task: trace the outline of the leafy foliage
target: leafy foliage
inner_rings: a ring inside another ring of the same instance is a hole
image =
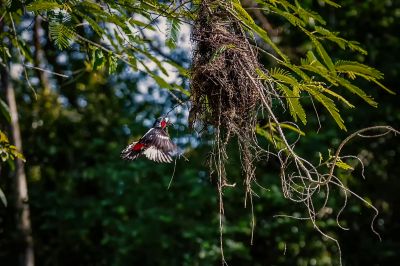
[[[15,146],[10,144],[8,139],[6,135],[2,132],[0,130],[0,155],[2,162],[11,161],[15,159],[15,158],[19,158],[25,161],[24,157],[23,156],[20,152],[18,152]]]
[[[198,2],[194,1],[191,5],[184,3],[177,5],[173,3],[156,1],[146,2],[133,2],[129,1],[122,3],[107,1],[103,4],[87,1],[70,1],[62,3],[54,1],[39,0],[30,3],[27,10],[43,16],[49,21],[49,35],[59,49],[67,49],[74,41],[88,48],[88,54],[93,52],[94,44],[98,50],[91,61],[94,70],[108,62],[110,74],[115,71],[116,61],[121,61],[127,64],[134,70],[139,69],[153,78],[162,87],[172,91],[178,91],[188,94],[182,86],[177,84],[170,84],[156,74],[158,70],[167,75],[164,65],[169,64],[173,69],[176,65],[167,58],[151,45],[144,32],[157,30],[153,25],[159,16],[166,17],[167,28],[165,45],[171,49],[175,49],[182,21],[190,21],[194,19],[192,11],[197,9]],[[376,102],[362,89],[354,83],[356,77],[370,81],[391,93],[393,92],[380,82],[383,77],[382,73],[369,66],[357,62],[332,59],[326,49],[331,43],[343,49],[350,49],[357,53],[367,54],[356,41],[348,41],[339,34],[326,28],[326,22],[318,13],[306,8],[298,1],[276,1],[256,0],[261,11],[281,18],[308,37],[311,42],[312,50],[307,52],[300,65],[295,65],[292,61],[271,38],[266,30],[260,27],[239,1],[232,1],[232,5],[228,5],[221,2],[215,2],[219,7],[225,9],[243,24],[245,30],[252,36],[256,35],[260,38],[257,42],[261,41],[268,45],[278,57],[268,52],[280,67],[294,76],[289,80],[285,79],[273,78],[272,82],[277,84],[277,88],[290,88],[300,99],[305,94],[315,98],[328,112],[341,128],[345,129],[338,107],[334,103],[339,100],[348,106],[352,106],[337,89],[344,88],[360,97],[372,106],[377,106]],[[299,118],[305,125],[306,117],[301,100],[288,100],[287,104],[295,121]],[[88,38],[84,36],[77,30],[82,27],[92,32],[93,36]],[[146,66],[148,61],[155,63],[158,69],[150,69]],[[322,1],[336,9],[338,4],[332,1]],[[175,68],[181,75],[185,75],[185,69]],[[101,42],[95,40],[107,40],[111,48]],[[112,57],[104,57],[104,62],[99,58],[103,55],[112,54]],[[318,93],[315,92],[315,82],[318,82]],[[299,117],[294,111],[294,105],[296,110],[300,110]],[[286,89],[281,89],[282,94],[289,91]],[[155,19],[152,14],[160,14]]]
[[[369,104],[376,107],[377,103],[361,89],[353,83],[354,78],[357,76],[369,81],[375,82],[378,86],[392,93],[394,93],[381,84],[378,80],[383,78],[382,74],[374,68],[358,63],[351,66],[349,62],[345,67],[344,61],[340,60],[334,61],[328,53],[323,43],[330,41],[337,45],[343,49],[349,48],[354,51],[362,54],[366,54],[365,50],[361,48],[357,42],[344,39],[336,32],[332,32],[324,27],[326,23],[324,19],[315,12],[307,10],[297,1],[293,4],[287,1],[264,1],[258,0],[257,3],[265,13],[274,13],[288,21],[293,26],[305,34],[311,42],[314,51],[318,54],[316,56],[313,51],[308,51],[305,58],[301,60],[301,65],[295,65],[291,61],[271,40],[266,31],[257,25],[245,9],[241,7],[240,3],[234,3],[234,9],[230,10],[244,25],[250,33],[255,33],[273,49],[280,59],[272,55],[273,59],[290,71],[292,71],[300,78],[300,82],[290,76],[289,78],[285,71],[281,70],[285,75],[279,75],[274,77],[273,83],[276,83],[278,88],[282,88],[282,84],[291,87],[293,91],[304,92],[308,93],[324,106],[341,129],[346,129],[335,103],[334,105],[335,100],[321,93],[329,94],[349,106],[353,106],[338,93],[331,90],[330,87],[343,87],[359,96]],[[293,101],[288,101],[289,110],[291,110],[292,117],[296,121],[297,115],[293,110]],[[340,6],[330,0],[325,2],[335,8]],[[319,93],[316,93],[314,81],[318,81]],[[296,108],[300,110],[298,106],[300,102],[296,101]],[[301,122],[305,122],[304,116]],[[347,74],[343,77],[341,74]],[[349,69],[347,71],[342,68]]]
[[[156,23],[151,14],[158,13],[167,16],[168,29],[166,43],[170,49],[175,49],[181,23],[178,12],[169,14],[169,3],[149,2],[133,2],[119,3],[112,1],[102,4],[89,1],[70,1],[60,4],[56,2],[39,0],[29,4],[28,10],[40,14],[49,21],[49,33],[52,40],[59,49],[65,49],[71,46],[74,42],[89,48],[86,52],[90,55],[95,48],[97,49],[96,56],[106,55],[103,63],[107,62],[110,73],[114,73],[116,68],[116,61],[122,61],[136,71],[139,64],[142,72],[152,77],[155,77],[150,73],[158,70],[166,74],[164,65],[168,64],[174,69],[176,64],[167,58],[152,46],[146,35],[146,31],[158,31],[151,24]],[[162,87],[173,90],[186,91],[181,85],[176,84]],[[90,60],[94,70],[103,65],[98,56],[96,60]],[[155,63],[157,69],[151,70],[144,67],[150,62]],[[92,33],[87,37],[83,36],[80,30],[82,28]],[[184,70],[179,67],[175,69],[181,74],[185,76]],[[104,40],[98,43],[95,39]]]
[[[16,157],[17,158],[18,158],[24,161],[25,161],[25,159],[23,155],[17,150],[15,146],[10,144],[8,138],[5,134],[5,133],[0,130],[0,153],[1,163],[7,162],[13,170],[14,166],[13,164]],[[7,201],[3,191],[0,187],[0,199],[2,203],[6,206],[7,206]]]
[[[75,34],[70,28],[63,24],[56,22],[50,22],[49,27],[49,33],[51,38],[58,47],[60,49],[64,49],[69,47],[75,36]]]
[[[305,111],[299,101],[300,95],[298,88],[294,88],[293,91],[283,84],[279,84],[278,86],[278,90],[282,91],[282,93],[286,100],[289,107],[290,112],[295,122],[297,122],[297,118],[299,118],[303,124],[306,124],[306,115]]]

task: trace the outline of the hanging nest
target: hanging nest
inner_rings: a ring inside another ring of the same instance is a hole
[[[227,143],[235,136],[238,140],[243,171],[248,190],[250,193],[250,183],[254,178],[254,163],[258,157],[258,147],[255,133],[258,114],[262,105],[261,96],[269,105],[271,101],[267,88],[259,79],[258,75],[262,68],[258,61],[256,49],[249,43],[240,23],[225,10],[213,4],[214,1],[203,1],[200,8],[199,15],[192,33],[192,40],[195,45],[193,60],[191,88],[191,97],[192,107],[190,111],[189,123],[192,128],[197,121],[205,127],[211,125],[215,130],[214,150],[210,158],[210,166],[213,171],[217,171],[220,186],[227,185],[224,163],[227,161],[226,148]]]

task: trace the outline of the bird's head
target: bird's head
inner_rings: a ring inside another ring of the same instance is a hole
[[[155,122],[153,126],[154,127],[156,127],[164,129],[172,123],[170,122],[168,117],[162,116],[163,117],[159,117]]]

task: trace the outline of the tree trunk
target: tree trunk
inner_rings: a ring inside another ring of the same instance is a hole
[[[24,266],[34,266],[34,256],[33,241],[28,200],[28,191],[26,177],[24,167],[24,162],[20,159],[16,157],[16,174],[14,182],[15,188],[16,222],[17,228],[21,241],[21,247],[19,257],[19,265]],[[22,152],[22,143],[16,102],[14,89],[9,77],[10,77],[8,69],[2,65],[1,70],[1,81],[2,89],[5,90],[10,112],[12,137],[14,144],[19,151]]]

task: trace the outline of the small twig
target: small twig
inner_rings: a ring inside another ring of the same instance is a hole
[[[7,13],[7,11],[5,11],[0,18],[0,22],[1,22]]]
[[[312,105],[317,118],[318,124],[319,126],[317,130],[317,132],[318,134],[322,126],[321,125],[321,124],[318,112],[314,103],[313,98],[314,97],[310,97],[312,96],[308,93],[311,100]]]
[[[348,136],[348,137],[341,142],[334,156],[333,163],[330,169],[329,175],[326,180],[326,181],[319,183],[322,185],[326,184],[326,183],[330,182],[331,179],[333,175],[334,170],[336,166],[336,163],[339,158],[339,155],[344,146],[352,139],[357,136],[360,136],[360,134],[366,132],[376,130],[381,130],[383,129],[388,131],[383,134],[379,134],[375,136],[380,136],[385,135],[390,132],[400,134],[400,131],[397,130],[389,126],[371,126],[373,127],[368,127],[357,131]]]
[[[357,194],[352,191],[343,185],[340,181],[340,180],[335,177],[333,178],[337,181],[331,180],[331,183],[336,185],[344,190],[345,190],[360,200],[369,207],[373,209],[375,213],[371,222],[371,229],[373,233],[377,235],[380,241],[382,241],[382,239],[380,235],[375,229],[373,225],[379,213],[378,209],[370,203]]]
[[[38,67],[25,64],[22,64],[26,67],[38,70],[51,74],[62,77],[66,78],[70,78],[69,77],[68,75],[62,74],[48,70]]]
[[[174,161],[174,167],[172,175],[168,185],[167,190],[169,190],[173,180],[175,173],[177,160],[177,156]]]

